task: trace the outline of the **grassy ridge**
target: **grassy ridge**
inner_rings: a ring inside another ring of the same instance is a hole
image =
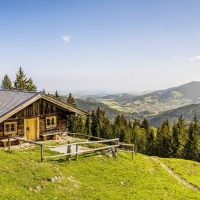
[[[200,178],[199,180],[200,174],[200,163],[194,161],[179,159],[170,159],[165,158],[161,159],[163,163],[164,163],[172,170],[182,178],[193,185],[198,187],[199,189],[200,187]]]
[[[141,199],[200,199],[200,193],[193,191],[180,183],[176,180],[161,167],[147,156],[139,154],[135,156],[135,160],[131,162],[131,154],[119,153],[117,159],[111,158],[97,154],[92,154],[80,155],[78,161],[72,160],[66,163],[64,159],[51,160],[47,160],[43,163],[39,162],[39,148],[34,148],[21,151],[13,151],[9,153],[0,150],[0,170],[1,174],[0,179],[0,189],[1,199],[96,199]],[[200,182],[199,174],[194,175],[196,181]],[[182,165],[186,166],[189,163],[183,161]],[[177,170],[181,169],[177,165]]]

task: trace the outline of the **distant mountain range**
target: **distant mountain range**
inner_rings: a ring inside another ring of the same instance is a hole
[[[120,95],[112,99],[114,102],[126,112],[136,112],[140,113],[146,111],[152,113],[153,115],[163,111],[174,109],[186,105],[200,103],[200,82],[192,82],[185,84],[178,87],[175,87],[164,90],[161,90],[149,93],[144,95],[136,96],[127,95],[123,95],[123,99]],[[104,104],[105,102],[106,104],[105,99],[101,100]]]
[[[90,111],[90,115],[93,109],[95,112],[99,106],[102,110],[106,111],[106,115],[108,116],[110,120],[114,120],[115,118],[118,114],[122,115],[122,114],[127,118],[125,119],[131,120],[135,118],[141,118],[144,116],[139,114],[141,113],[128,113],[121,111],[115,109],[110,107],[107,105],[100,102],[95,102],[91,100],[80,99],[76,99],[76,101],[77,107],[86,111]]]
[[[76,98],[76,102],[78,107],[84,110],[91,110],[89,111],[95,110],[99,107],[106,111],[107,115],[112,121],[117,114],[123,114],[127,119],[131,119],[138,118],[143,119],[144,117],[148,118],[151,124],[156,127],[164,120],[168,118],[171,123],[181,115],[188,121],[192,119],[195,113],[200,117],[200,82],[195,81],[177,87],[169,88],[170,89],[156,91],[141,95],[135,93],[129,94],[130,93],[100,95],[96,95],[86,94],[81,97]]]

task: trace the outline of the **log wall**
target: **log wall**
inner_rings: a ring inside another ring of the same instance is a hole
[[[46,128],[46,117],[51,116],[57,116],[57,127],[61,130],[65,130],[66,126],[66,115],[71,114],[68,112],[63,110],[50,102],[49,102],[45,100],[42,99],[38,100],[32,104],[21,110],[17,113],[0,124],[0,139],[6,138],[8,137],[4,135],[4,122],[16,122],[17,120],[17,136],[21,136],[24,135],[24,119],[39,117],[39,129],[40,131],[44,131]]]

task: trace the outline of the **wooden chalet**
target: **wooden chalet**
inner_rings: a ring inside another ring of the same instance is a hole
[[[54,137],[54,139],[66,129],[67,120],[67,115],[74,114],[77,116],[83,116],[87,114],[86,112],[71,105],[63,102],[41,92],[33,92],[5,90],[0,90],[0,146],[5,146],[8,141],[8,135],[16,137],[20,137],[26,140],[36,140],[42,138],[45,140],[48,137]],[[17,142],[17,140],[11,139],[12,142]]]

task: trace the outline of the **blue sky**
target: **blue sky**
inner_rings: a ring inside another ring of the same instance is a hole
[[[200,1],[196,0],[139,0],[141,1],[133,0],[62,0],[0,0],[0,79],[2,80],[7,73],[13,82],[15,78],[15,74],[21,66],[28,77],[32,77],[39,90],[44,88],[48,91],[56,90],[61,91],[88,90],[103,90],[115,92],[154,90],[165,89],[171,87],[180,85],[192,81],[200,81],[200,14],[199,10],[200,6]]]

